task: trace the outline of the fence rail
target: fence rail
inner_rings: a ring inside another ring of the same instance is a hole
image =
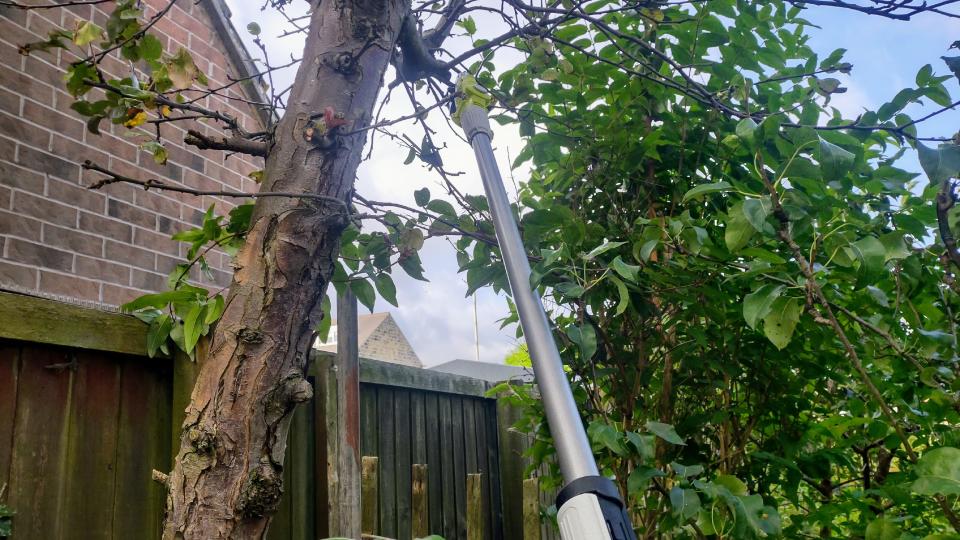
[[[159,537],[165,494],[162,487],[151,480],[151,470],[169,470],[174,449],[179,447],[179,430],[198,365],[185,358],[147,358],[143,353],[146,337],[145,326],[134,318],[0,291],[0,451],[0,502],[15,510],[13,539],[118,539]],[[528,444],[526,436],[508,431],[517,413],[485,394],[490,386],[483,381],[364,359],[360,370],[364,532],[406,540],[425,531],[453,540],[527,539],[532,505],[524,506],[523,461],[521,454]],[[274,540],[325,538],[329,529],[329,517],[337,502],[329,497],[328,435],[333,417],[328,390],[336,385],[336,369],[330,356],[317,354],[309,372],[317,397],[294,414],[285,469],[285,495],[268,534]]]

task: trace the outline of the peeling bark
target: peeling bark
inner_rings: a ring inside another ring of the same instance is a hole
[[[163,536],[165,540],[262,538],[282,495],[283,463],[292,411],[313,394],[305,375],[313,329],[321,316],[320,307],[338,254],[340,233],[348,222],[341,205],[318,199],[273,198],[257,200],[247,240],[239,255],[224,312],[198,376],[186,414],[179,451],[169,478],[168,504]],[[315,4],[304,56],[287,109],[274,134],[274,142],[267,160],[262,190],[318,194],[349,202],[366,132],[338,138],[333,148],[318,148],[302,134],[311,117],[329,106],[345,116],[348,131],[368,125],[396,37],[410,6],[407,0],[337,0]]]

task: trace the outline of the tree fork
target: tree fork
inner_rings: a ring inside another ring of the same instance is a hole
[[[224,313],[214,334],[209,353],[202,363],[186,414],[179,450],[170,476],[164,540],[263,538],[281,496],[283,464],[291,416],[296,406],[313,395],[305,376],[315,325],[323,315],[320,306],[339,253],[339,235],[348,222],[341,207],[323,199],[261,198],[256,203],[247,240],[237,259]],[[303,136],[302,130],[313,114],[330,106],[344,117],[353,131],[368,124],[400,27],[409,10],[408,0],[339,0],[314,4],[303,61],[298,72],[287,111],[277,127],[265,168],[264,191],[312,193],[349,202],[367,131],[338,136],[334,148],[318,148]]]

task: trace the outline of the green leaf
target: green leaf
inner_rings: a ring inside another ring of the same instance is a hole
[[[566,328],[566,334],[573,342],[579,346],[582,360],[590,360],[597,351],[597,339],[596,332],[591,324],[584,324],[583,326],[571,325]]]
[[[213,324],[219,320],[225,308],[225,301],[223,296],[218,294],[215,297],[212,304],[208,303],[207,306],[206,315],[203,322],[207,325]]]
[[[860,279],[858,279],[858,285],[863,286],[867,284],[875,283],[885,269],[886,254],[887,252],[883,242],[872,236],[867,236],[851,244],[851,247],[860,264]]]
[[[914,471],[917,477],[912,486],[912,492],[928,495],[951,495],[960,494],[960,449],[949,447],[941,447],[925,452],[916,465]]]
[[[190,353],[192,352],[204,331],[205,327],[203,322],[205,313],[205,306],[199,303],[195,303],[184,320],[184,336],[185,352]]]
[[[699,475],[704,472],[704,467],[700,465],[685,466],[673,461],[670,465],[672,469],[676,474],[678,476],[682,478],[687,478]]]
[[[375,279],[376,288],[382,298],[397,308],[398,304],[396,296],[397,292],[396,287],[390,275],[382,271]]]
[[[899,526],[889,518],[882,517],[872,521],[867,527],[865,533],[865,540],[898,540],[901,534],[901,530]]]
[[[588,260],[592,260],[604,253],[608,251],[619,247],[627,243],[619,240],[615,242],[605,242],[599,246],[598,246],[585,255],[584,254],[584,259]]]
[[[153,358],[160,349],[166,342],[173,328],[174,323],[169,314],[162,314],[153,321],[148,328],[147,337],[147,352],[149,357]]]
[[[764,318],[764,334],[777,348],[782,350],[789,344],[802,312],[802,306],[799,300],[795,298],[779,297],[772,305],[769,312]]]
[[[757,232],[773,235],[775,231],[771,225],[766,221],[773,209],[773,205],[769,197],[764,197],[760,198],[751,198],[744,200],[742,207],[742,211],[747,220]]]
[[[960,146],[952,143],[944,143],[939,145],[936,149],[932,149],[918,142],[917,147],[920,164],[932,184],[939,184],[948,179],[960,176]]]
[[[626,454],[626,449],[623,442],[621,434],[613,427],[600,421],[594,421],[589,425],[587,430],[589,437],[592,442],[597,443],[617,454],[622,455]]]
[[[261,33],[261,29],[258,23],[254,22],[250,22],[246,28],[249,33],[254,36],[259,36]]]
[[[651,479],[659,477],[664,477],[668,475],[659,469],[640,465],[635,468],[630,474],[628,478],[628,490],[630,494],[639,495],[647,489],[647,485]]]
[[[636,283],[639,275],[640,267],[635,265],[631,265],[624,262],[620,256],[617,256],[610,265],[616,273],[626,280],[632,283]]]
[[[624,282],[614,276],[610,276],[610,280],[614,283],[617,289],[619,301],[616,308],[614,315],[619,316],[623,314],[630,304],[629,292],[627,287]]]
[[[960,57],[948,57],[944,56],[940,58],[943,59],[946,65],[957,78],[960,79]]]
[[[745,118],[736,124],[735,133],[740,139],[749,145],[753,145],[755,141],[755,134],[758,128],[758,124],[751,118]]]
[[[682,201],[684,203],[693,198],[696,198],[709,193],[722,192],[728,191],[732,188],[731,184],[725,181],[719,181],[714,183],[699,185],[691,189],[684,194]]]
[[[362,305],[363,304],[372,313],[375,305],[376,295],[374,288],[368,280],[356,278],[350,281],[350,288]]]
[[[744,297],[743,306],[743,316],[748,325],[751,329],[755,329],[759,321],[763,319],[768,315],[775,300],[779,298],[782,293],[786,288],[782,285],[777,285],[767,284],[754,291]]]
[[[414,191],[414,198],[417,205],[422,207],[429,203],[430,199],[430,192],[428,188],[425,187]]]
[[[333,316],[332,309],[332,303],[329,294],[325,294],[322,300],[321,307],[322,317],[316,329],[316,331],[318,338],[321,342],[326,342],[329,337],[329,332],[332,325]]]
[[[80,23],[74,35],[74,42],[78,47],[83,47],[97,40],[101,39],[105,31],[99,26],[91,21],[85,21]]]
[[[671,444],[685,446],[686,444],[682,438],[677,433],[672,425],[653,421],[648,421],[645,425],[646,429],[660,438]]]
[[[738,201],[729,211],[724,232],[724,238],[726,246],[730,252],[736,252],[746,245],[754,234],[756,230],[747,219],[742,209],[743,203]]]
[[[715,484],[724,487],[736,496],[745,496],[749,493],[745,483],[735,476],[722,474],[712,481]]]
[[[176,290],[160,293],[144,295],[120,307],[123,312],[130,312],[146,308],[163,308],[172,303],[195,300],[197,297],[197,292],[189,290]]]
[[[399,262],[400,267],[412,278],[422,281],[430,281],[424,277],[424,271],[419,256],[415,253],[400,257]]]
[[[151,61],[159,60],[163,52],[163,46],[160,40],[152,34],[147,34],[140,40],[139,47],[139,51],[140,55],[144,60]]]
[[[845,176],[850,170],[854,164],[855,158],[854,154],[836,145],[821,138],[819,142],[819,154],[817,158],[820,163],[823,176],[826,181],[831,181],[839,179]]]
[[[699,512],[701,504],[699,497],[694,489],[685,489],[678,487],[673,487],[670,492],[669,495],[674,514],[684,521],[696,516]]]

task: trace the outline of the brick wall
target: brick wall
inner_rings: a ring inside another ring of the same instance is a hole
[[[184,257],[188,246],[171,241],[169,235],[199,222],[205,208],[214,203],[223,214],[235,201],[140,189],[130,185],[112,185],[94,192],[85,187],[100,177],[78,166],[86,159],[125,175],[143,179],[152,178],[203,190],[255,190],[256,186],[246,175],[263,167],[260,159],[217,152],[202,152],[181,143],[188,127],[213,135],[218,130],[211,124],[160,124],[170,155],[168,165],[156,166],[150,154],[140,151],[125,127],[101,123],[101,137],[86,131],[84,119],[69,109],[72,99],[63,89],[64,67],[77,58],[65,50],[21,56],[17,45],[42,40],[55,27],[73,28],[78,18],[91,19],[103,26],[108,14],[98,6],[76,6],[70,8],[24,11],[0,6],[0,255],[0,288],[11,285],[110,304],[121,304],[141,294],[164,289],[167,275]],[[204,4],[223,0],[207,0],[201,3],[180,2],[153,28],[169,53],[187,47],[214,87],[229,83],[228,74],[239,73],[225,55],[229,45],[218,33]],[[263,129],[255,109],[241,100],[256,99],[237,84],[218,96],[204,98],[199,104],[236,116],[249,132]],[[230,260],[224,253],[212,252],[207,259],[213,270],[213,279],[197,275],[201,283],[224,286],[230,283]],[[103,66],[110,75],[129,75],[130,65],[113,56]],[[148,17],[168,0],[145,0]]]

